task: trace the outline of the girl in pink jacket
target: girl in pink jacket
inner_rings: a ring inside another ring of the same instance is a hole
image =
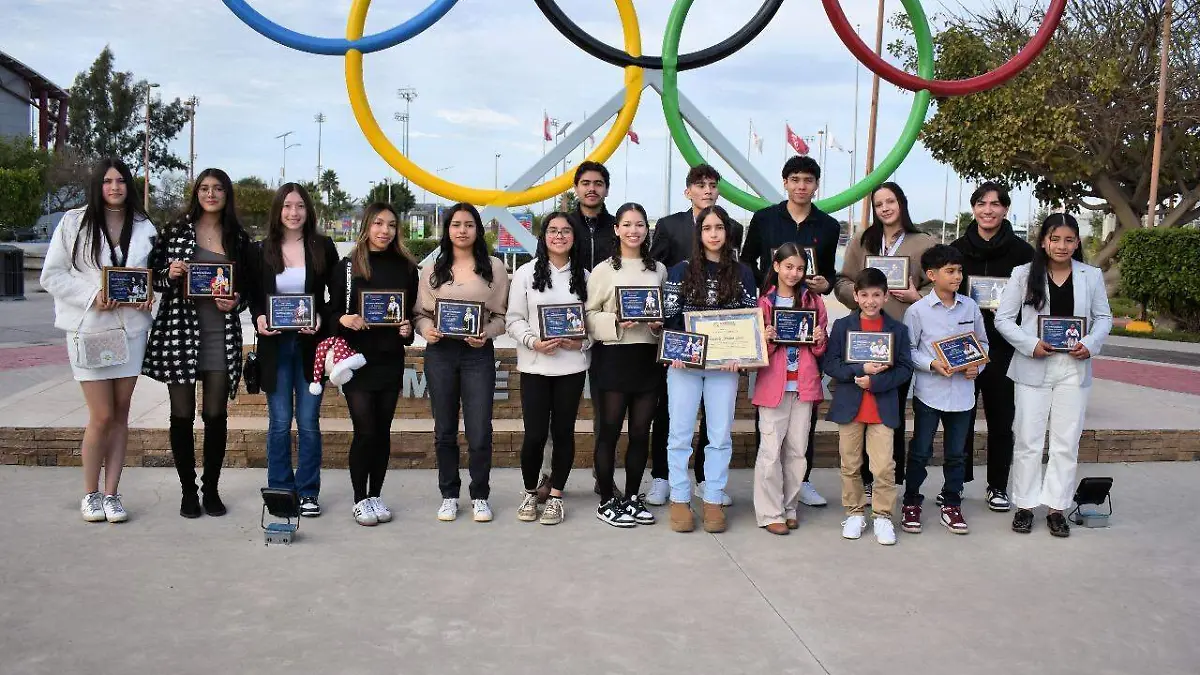
[[[813,407],[823,400],[819,360],[826,348],[827,311],[821,297],[809,291],[804,283],[810,263],[804,250],[792,242],[776,249],[759,304],[767,324],[766,333],[769,342],[769,366],[758,371],[752,402],[758,407],[761,441],[755,465],[754,504],[758,525],[773,534],[785,535],[798,527],[797,506],[806,468],[806,455]],[[815,314],[815,322],[811,314],[790,315],[787,320],[805,328],[795,331],[804,343],[775,342],[782,337],[774,322],[774,309],[807,310]]]

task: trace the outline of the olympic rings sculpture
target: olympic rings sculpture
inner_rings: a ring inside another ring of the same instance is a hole
[[[397,27],[369,36],[363,35],[371,0],[352,0],[344,40],[300,34],[271,21],[252,8],[246,0],[223,0],[226,6],[253,30],[281,45],[311,54],[344,56],[347,92],[355,117],[370,145],[392,166],[415,184],[443,197],[457,201],[506,207],[530,204],[565,192],[573,184],[569,173],[519,192],[472,188],[446,181],[417,165],[397,149],[377,123],[366,94],[363,75],[363,56],[399,45],[439,22],[459,0],[433,0],[424,10]],[[602,163],[611,157],[626,136],[638,109],[645,84],[644,69],[663,71],[662,109],[673,141],[691,167],[704,161],[690,136],[679,108],[678,72],[710,65],[736,53],[764,30],[782,6],[783,0],[765,0],[747,24],[721,43],[691,53],[679,55],[679,39],[693,0],[675,0],[668,21],[660,57],[643,56],[639,22],[631,0],[614,0],[623,32],[624,50],[619,50],[596,39],[570,20],[553,0],[534,0],[535,5],[561,34],[590,55],[624,69],[624,100],[613,126],[586,159]],[[916,94],[900,139],[875,170],[842,193],[815,202],[823,211],[837,211],[859,200],[895,171],[914,147],[933,96],[965,95],[1000,86],[1022,72],[1045,48],[1061,22],[1068,0],[1052,0],[1043,22],[1029,43],[1004,65],[983,75],[956,81],[934,80],[933,38],[921,0],[901,0],[913,26],[918,52],[918,71],[915,76],[893,67],[868,48],[850,25],[839,0],[821,0],[827,16],[842,42],[860,62],[881,78]],[[771,203],[722,179],[719,193],[733,203],[754,211]]]

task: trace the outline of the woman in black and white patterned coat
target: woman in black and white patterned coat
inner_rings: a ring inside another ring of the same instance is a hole
[[[155,289],[162,297],[144,358],[143,374],[168,385],[170,404],[170,443],[182,490],[180,516],[193,519],[203,514],[196,484],[194,434],[197,380],[203,382],[202,418],[204,422],[203,461],[203,511],[214,517],[227,513],[218,493],[218,482],[227,444],[227,401],[235,397],[242,370],[242,329],[239,314],[246,309],[252,275],[248,273],[248,258],[254,249],[235,212],[233,187],[228,175],[220,169],[207,169],[197,177],[188,210],[160,236],[150,259]],[[233,263],[233,296],[229,298],[188,297],[188,263]]]

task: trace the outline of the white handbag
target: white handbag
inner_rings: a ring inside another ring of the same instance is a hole
[[[80,332],[83,322],[96,298],[95,294],[87,309],[83,313],[72,336],[68,341],[68,351],[71,364],[79,368],[94,369],[122,365],[128,361],[129,355],[127,334],[122,317],[118,308],[118,318],[121,324],[120,328],[87,333]]]

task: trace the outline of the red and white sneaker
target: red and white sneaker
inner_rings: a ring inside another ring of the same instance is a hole
[[[921,520],[922,507],[919,505],[904,505],[902,511],[901,528],[905,533],[916,534],[921,533],[922,529]]]
[[[969,530],[968,526],[961,513],[960,507],[956,506],[943,506],[941,509],[941,522],[949,531],[955,534],[968,534]]]

